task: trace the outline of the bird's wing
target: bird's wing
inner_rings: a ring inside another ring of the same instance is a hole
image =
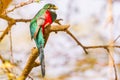
[[[38,26],[44,25],[43,24],[45,21],[45,15],[41,15],[43,16],[38,17],[37,22]]]
[[[31,20],[30,27],[31,39],[33,39],[34,33],[36,30],[37,22],[36,21],[32,22]]]
[[[44,24],[45,20],[45,16],[43,15],[44,16],[40,16],[37,20],[37,25],[38,25],[34,34],[34,39],[35,39],[38,33],[38,32],[43,24]]]
[[[43,24],[43,19],[44,17],[43,18],[45,11],[44,9],[42,9],[35,15],[35,17],[31,20],[31,23],[30,23],[30,33],[31,33],[31,39],[34,38],[34,35],[37,34],[40,28],[38,28],[38,24],[40,25],[40,24]],[[38,29],[37,29],[38,28]],[[36,37],[36,36],[35,36]]]

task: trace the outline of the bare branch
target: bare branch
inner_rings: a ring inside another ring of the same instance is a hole
[[[39,49],[33,48],[29,58],[26,64],[24,69],[23,70],[21,74],[18,78],[17,80],[25,80],[28,75],[34,66],[35,64],[34,63],[39,54],[38,51],[38,50]]]
[[[107,48],[105,48],[108,53],[108,55],[109,55],[111,59],[113,64],[112,65],[114,69],[115,76],[115,80],[119,79],[118,78],[117,75],[117,71],[114,59],[109,49]]]
[[[33,67],[36,67],[42,65],[38,62],[34,62]]]
[[[120,37],[120,35],[116,36],[118,37],[112,42],[115,43]]]
[[[15,22],[30,22],[32,20],[30,19],[15,19]]]
[[[26,2],[21,2],[21,3],[17,5],[16,4],[14,8],[5,12],[5,14],[6,14],[15,10],[16,9],[24,6],[30,4],[37,1],[33,0],[30,0]]]
[[[8,34],[11,29],[16,22],[30,22],[31,19],[14,19],[7,16],[1,16],[3,17],[0,16],[2,18],[7,20],[8,22],[8,26],[4,31],[0,37],[0,42],[1,42],[3,38],[4,38],[6,34]]]
[[[1,55],[0,54],[0,59],[2,62],[3,64],[5,61]]]
[[[7,33],[8,35],[8,33],[12,27],[13,24],[15,24],[15,22],[11,22],[10,26],[9,24],[8,26],[4,31],[0,37],[0,42],[1,42],[3,38],[4,38]]]
[[[111,47],[108,45],[99,45],[95,46],[83,46],[87,49],[91,49],[100,48],[107,48]],[[118,45],[114,45],[114,46],[110,46],[112,47],[116,48],[120,48],[120,46]]]
[[[50,32],[63,31],[67,30],[70,26],[71,25],[54,25],[50,27]]]
[[[86,54],[88,54],[88,51],[87,53],[86,49],[81,42],[79,42],[76,38],[70,31],[66,30],[65,30],[67,34],[68,34],[75,40],[77,44],[81,46]]]
[[[12,34],[10,29],[10,37],[9,35],[10,39],[10,48],[11,60],[12,64],[14,61],[13,56],[13,52],[12,39]]]
[[[3,14],[8,7],[11,2],[13,1],[11,0],[0,0],[0,14]]]

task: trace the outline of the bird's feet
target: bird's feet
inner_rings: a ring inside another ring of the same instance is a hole
[[[59,25],[61,25],[60,21],[63,21],[63,19],[55,19],[57,20],[53,21]]]

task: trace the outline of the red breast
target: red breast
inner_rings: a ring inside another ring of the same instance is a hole
[[[51,24],[52,22],[52,18],[50,12],[47,10],[45,14],[45,21],[43,25],[42,26],[42,31],[44,35],[44,29],[46,24]]]

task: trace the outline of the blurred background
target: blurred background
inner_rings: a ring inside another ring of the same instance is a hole
[[[51,3],[55,4],[59,8],[57,12],[58,18],[62,18],[63,19],[62,24],[70,24],[70,28],[69,29],[73,34],[83,45],[88,46],[105,45],[110,44],[111,40],[115,40],[120,34],[120,0],[113,0],[112,5],[112,9],[111,9],[109,4],[109,0],[43,0],[39,3],[33,3],[17,9],[14,11],[8,14],[8,16],[9,16],[16,19],[29,19],[33,18],[38,11],[47,3]],[[107,52],[104,48],[90,49],[86,50],[90,53],[86,55],[83,50],[67,33],[63,32],[58,32],[57,34],[55,33],[51,33],[47,42],[47,44],[45,47],[45,52],[46,72],[46,76],[47,80],[114,80],[114,69],[109,66],[109,58]],[[19,22],[14,25],[11,30],[12,46],[12,52],[11,49],[11,45],[10,34],[7,35],[0,43],[0,55],[2,55],[5,59],[9,61],[13,60],[16,65],[16,67],[11,67],[15,69],[13,69],[13,73],[15,73],[17,77],[21,72],[25,65],[30,54],[31,50],[35,45],[34,41],[30,38],[29,23]],[[116,66],[117,70],[117,74],[119,78],[118,80],[120,80],[120,49],[118,48],[114,48],[113,56]],[[39,78],[41,78],[40,66],[35,68],[31,71],[30,76],[35,80],[39,80]],[[0,35],[2,34],[2,30],[3,32],[7,26],[7,22],[5,21],[6,20],[0,19]],[[12,9],[15,5],[28,0],[13,0],[13,1],[8,8],[8,10]],[[0,68],[0,80],[7,80],[7,77],[1,67]],[[120,45],[120,43],[119,38],[115,43],[116,45]],[[2,62],[0,60],[0,66],[2,66]],[[13,54],[13,58],[12,59],[11,53]],[[109,12],[109,10],[110,9],[113,11]],[[27,80],[31,80],[28,77]]]

